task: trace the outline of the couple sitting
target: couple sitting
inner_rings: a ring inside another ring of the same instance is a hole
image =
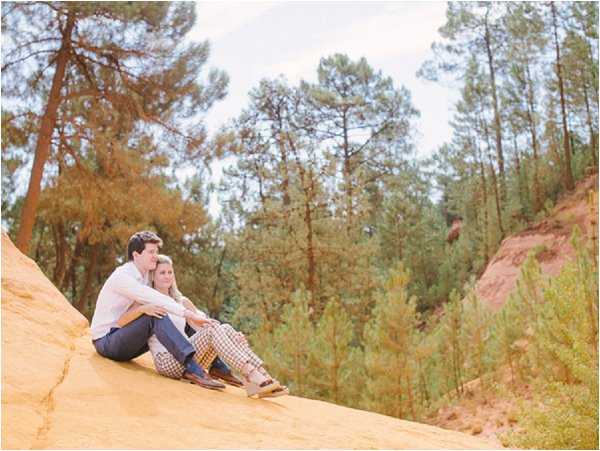
[[[224,389],[225,385],[215,379],[220,379],[234,386],[244,386],[248,396],[273,397],[289,394],[288,389],[270,376],[263,366],[263,362],[250,348],[243,334],[234,330],[231,326],[209,318],[177,290],[172,260],[158,252],[163,241],[153,232],[137,232],[128,240],[128,262],[116,269],[107,280],[100,291],[91,324],[91,329],[93,344],[100,355],[116,361],[129,361],[150,350],[157,370],[161,375],[178,379],[183,379],[209,389]],[[242,381],[233,375],[228,366],[242,376]]]

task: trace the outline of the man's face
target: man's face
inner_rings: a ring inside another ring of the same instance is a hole
[[[158,244],[152,243],[145,243],[145,249],[141,253],[133,252],[133,258],[136,265],[139,269],[145,272],[152,270],[156,268],[158,258],[159,250]]]

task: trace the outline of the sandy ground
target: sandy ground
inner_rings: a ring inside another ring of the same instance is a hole
[[[242,390],[229,387],[224,393],[214,392],[159,376],[154,371],[147,355],[134,362],[118,363],[102,358],[94,352],[90,339],[88,323],[46,278],[34,262],[20,253],[6,235],[2,236],[2,449],[63,449],[67,448],[144,449],[218,448],[223,449],[313,449],[317,448],[340,449],[475,449],[496,448],[498,444],[462,433],[293,396],[267,400],[248,399]]]

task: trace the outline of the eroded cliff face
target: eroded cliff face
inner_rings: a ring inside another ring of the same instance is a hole
[[[559,200],[549,216],[517,234],[504,239],[494,257],[490,262],[476,285],[476,292],[479,298],[483,299],[495,310],[499,310],[515,287],[522,264],[530,251],[537,249],[537,259],[540,264],[542,272],[550,276],[556,276],[567,261],[573,258],[575,254],[570,242],[571,235],[575,226],[579,227],[580,231],[590,237],[597,236],[597,208],[593,211],[587,201],[590,191],[595,191],[597,197],[598,175],[596,174],[579,182],[574,192],[566,195]]]
[[[250,448],[293,448],[297,449],[332,448],[385,448],[389,449],[450,448],[478,449],[495,447],[491,443],[465,434],[318,401],[291,396],[267,400],[248,399],[242,390],[230,387],[224,392],[214,392],[156,375],[148,354],[133,362],[118,363],[99,357],[92,347],[87,320],[76,311],[44,275],[33,261],[21,254],[6,235],[2,233],[2,447],[11,449],[48,448],[176,449],[211,448],[231,449]]]

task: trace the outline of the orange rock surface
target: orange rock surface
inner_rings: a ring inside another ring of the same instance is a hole
[[[556,276],[567,261],[573,258],[575,254],[570,244],[570,238],[575,225],[588,236],[597,235],[597,212],[592,212],[586,200],[591,189],[597,192],[598,176],[594,175],[583,180],[578,183],[575,191],[560,199],[547,218],[510,237],[505,238],[497,252],[486,268],[475,287],[478,297],[485,300],[494,310],[498,310],[504,303],[511,291],[515,288],[521,265],[531,250],[535,249],[539,251],[537,258],[543,273],[552,276]]]
[[[254,448],[311,449],[319,448],[456,449],[494,448],[492,443],[465,434],[318,401],[290,396],[268,400],[248,399],[242,390],[228,387],[225,392],[213,392],[156,375],[148,355],[133,362],[117,363],[103,358],[96,354],[91,343],[87,321],[69,303],[43,274],[34,262],[20,253],[3,232],[2,246],[2,449],[52,448],[156,449],[207,448],[232,449]]]

